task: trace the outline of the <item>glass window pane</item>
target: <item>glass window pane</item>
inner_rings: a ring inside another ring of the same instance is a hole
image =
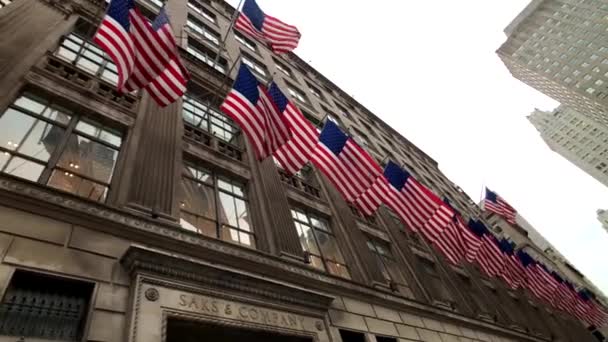
[[[76,58],[77,54],[74,52],[65,48],[62,47],[61,46],[57,52],[57,56],[58,56],[65,60],[69,62],[73,62]]]
[[[76,126],[76,130],[91,136],[93,137],[97,137],[99,135],[101,131],[101,127],[98,127],[98,125],[93,123],[86,120],[80,120],[77,124]]]
[[[325,267],[321,258],[317,257],[318,256],[311,255],[311,264],[309,264],[315,268],[322,270],[325,270]]]
[[[61,155],[58,165],[68,171],[86,176],[105,183],[110,183],[115,165],[118,157],[118,151],[84,137],[77,135],[72,135],[69,139],[67,145]]]
[[[182,211],[181,213],[180,224],[183,228],[200,234],[214,238],[217,238],[217,232],[216,223],[213,221],[187,213]]]
[[[22,108],[29,110],[31,112],[39,114],[43,112],[43,111],[46,107],[46,103],[43,102],[33,98],[33,97],[24,95],[17,99],[14,104],[19,107]]]
[[[70,122],[71,118],[70,112],[66,109],[55,106],[50,106],[45,109],[43,113],[41,113],[42,116],[56,122],[66,125]]]
[[[239,232],[240,244],[243,245],[253,247],[254,245],[254,243],[252,235],[247,233],[241,232]]]
[[[180,192],[181,203],[180,204],[181,209],[210,219],[215,220],[216,216],[216,212],[214,192],[213,188],[206,185],[195,182],[188,179],[183,179],[181,183]]]
[[[65,130],[59,127],[40,120],[36,120],[32,127],[29,129],[17,150],[20,153],[42,161],[47,161],[58,145],[65,134]]]
[[[187,176],[196,180],[199,182],[204,183],[211,185],[213,185],[213,180],[210,174],[210,173],[205,170],[199,169],[195,167],[191,166],[187,166],[184,168],[184,172]]]
[[[222,227],[220,233],[220,238],[221,240],[230,242],[239,244],[239,234],[238,230],[234,229],[230,229]]]
[[[37,182],[40,176],[44,169],[44,165],[32,162],[12,155],[7,152],[3,152],[5,153],[0,154],[0,170],[5,173],[32,181]]]
[[[320,255],[320,252],[313,235],[312,229],[306,225],[301,224],[297,222],[295,222],[301,245],[304,250],[316,255]]]
[[[108,188],[104,185],[98,184],[80,177],[76,174],[60,170],[54,170],[48,183],[49,186],[59,189],[93,200],[102,202],[105,201]]]
[[[344,263],[343,257],[339,249],[334,237],[326,233],[316,230],[315,229],[315,233],[322,253],[323,258],[343,263]]]
[[[100,65],[97,64],[85,58],[80,58],[76,63],[76,65],[82,69],[89,71],[94,74],[96,74],[100,68]]]
[[[219,196],[220,200],[220,209],[219,207],[220,222],[229,224],[229,225],[234,227],[238,227],[237,217],[235,204],[234,202],[234,198],[226,193],[220,192]]]
[[[329,231],[329,228],[327,224],[324,220],[320,220],[315,218],[310,218],[312,224],[314,227],[325,231]]]
[[[237,199],[235,199],[236,208],[236,212],[238,220],[238,227],[243,230],[250,231],[250,226],[249,222],[250,218],[248,212],[246,204],[243,200]]]
[[[219,188],[224,190],[230,193],[232,193],[232,185],[228,182],[225,181],[221,179],[218,179],[218,186]]]
[[[335,275],[345,278],[350,279],[350,275],[347,267],[341,264],[331,262],[327,262],[326,265],[329,273]]]

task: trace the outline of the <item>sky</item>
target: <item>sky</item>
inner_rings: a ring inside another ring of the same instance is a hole
[[[454,182],[463,188],[474,201],[479,202],[484,185],[499,193],[506,200],[574,265],[608,295],[608,233],[602,229],[596,214],[597,209],[608,209],[608,189],[559,155],[550,150],[526,118],[534,109],[553,110],[558,103],[512,77],[495,52],[506,39],[503,30],[530,0],[441,0],[431,1],[395,0],[309,0],[303,1],[257,0],[265,12],[298,27],[302,34],[298,55],[436,160],[441,170]],[[236,7],[238,0],[228,0]]]

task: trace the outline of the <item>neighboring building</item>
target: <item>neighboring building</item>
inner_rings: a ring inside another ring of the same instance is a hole
[[[600,209],[597,212],[598,219],[601,223],[603,228],[608,232],[608,210],[604,210]]]
[[[326,116],[351,132],[379,161],[388,156],[405,165],[419,180],[446,198],[468,219],[479,212],[474,202],[442,174],[435,161],[294,54],[273,56],[263,44],[227,30],[235,9],[220,0],[169,0],[167,4],[185,64],[193,76],[184,99],[161,110],[145,93],[121,94],[115,90],[116,68],[90,40],[103,13],[103,0],[0,0],[0,181],[0,341],[68,341],[141,342],[246,341],[387,341],[593,341],[592,337],[582,324],[544,305],[522,291],[508,290],[500,280],[484,278],[473,265],[451,266],[416,234],[412,234],[384,207],[374,217],[364,218],[350,208],[323,176],[311,167],[290,178],[270,160],[258,162],[236,125],[217,110],[235,75],[233,64],[241,58],[263,79],[274,78],[294,99],[310,120],[318,122]],[[141,11],[152,19],[164,2],[157,0],[138,1]],[[224,36],[228,45],[219,49]]]
[[[527,118],[540,133],[542,138],[552,150],[561,155],[603,184],[608,187],[608,127],[600,124],[572,109],[564,106],[560,106],[552,112],[542,111],[537,109]]]
[[[513,21],[505,30],[508,40],[496,51],[514,77],[545,94],[604,125],[608,125],[608,43],[606,36],[608,25],[608,3],[603,0],[533,0]]]

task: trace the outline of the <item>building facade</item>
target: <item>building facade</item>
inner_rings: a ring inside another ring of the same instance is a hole
[[[599,209],[597,212],[598,219],[601,223],[603,228],[608,232],[608,212],[607,210]]]
[[[608,187],[608,127],[600,124],[586,116],[568,107],[561,106],[551,112],[543,111],[537,109],[528,116],[528,120],[535,126],[542,138],[551,149],[565,158],[604,185]]]
[[[605,33],[608,28],[608,22],[605,18],[608,13],[608,3],[603,0],[533,0],[512,22],[505,30],[507,41],[498,49],[497,53],[514,77],[552,98],[604,125],[608,125],[608,41]]]
[[[363,217],[349,206],[321,174],[310,168],[290,177],[270,160],[258,162],[236,125],[216,109],[230,87],[238,62],[247,63],[263,81],[272,78],[290,94],[311,121],[333,120],[356,137],[379,161],[388,156],[403,164],[422,182],[447,198],[467,218],[479,213],[474,201],[442,174],[436,162],[294,54],[276,56],[260,43],[229,30],[234,9],[220,0],[169,0],[166,4],[185,65],[192,74],[186,97],[165,108],[157,107],[146,93],[119,94],[115,89],[116,67],[90,40],[104,12],[105,0],[0,0],[0,250],[0,341],[97,341],[162,342],[211,340],[373,342],[420,341],[432,342],[473,341],[594,341],[583,325],[531,298],[526,292],[507,289],[502,282],[483,276],[473,265],[451,266],[424,241],[409,231],[384,207],[374,217]],[[144,0],[137,3],[143,13],[153,19],[163,1]]]

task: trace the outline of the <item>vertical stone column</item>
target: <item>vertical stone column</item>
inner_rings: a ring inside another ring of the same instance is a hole
[[[69,31],[77,20],[77,16],[71,14],[71,10],[64,4],[51,5],[39,0],[17,0],[0,10],[0,29],[3,33],[0,37],[0,94],[0,108],[5,108],[14,98],[21,88],[23,77],[38,60],[44,55],[47,50],[51,50],[57,43],[61,35]]]
[[[251,147],[248,143],[248,149],[254,176],[257,189],[257,198],[259,202],[257,208],[265,218],[263,221],[266,226],[266,237],[276,250],[275,252],[281,256],[286,257],[300,261],[304,261],[304,256],[297,232],[291,216],[289,202],[285,190],[285,186],[282,182],[271,157],[259,164],[256,160]]]
[[[149,94],[144,93],[140,105],[136,124],[130,136],[123,178],[120,186],[122,203],[130,207],[150,214],[155,217],[161,217],[173,221],[179,221],[179,211],[177,197],[177,191],[180,178],[182,159],[182,146],[183,124],[179,114],[181,109],[182,101],[180,100],[164,108],[159,107],[151,98]]]

